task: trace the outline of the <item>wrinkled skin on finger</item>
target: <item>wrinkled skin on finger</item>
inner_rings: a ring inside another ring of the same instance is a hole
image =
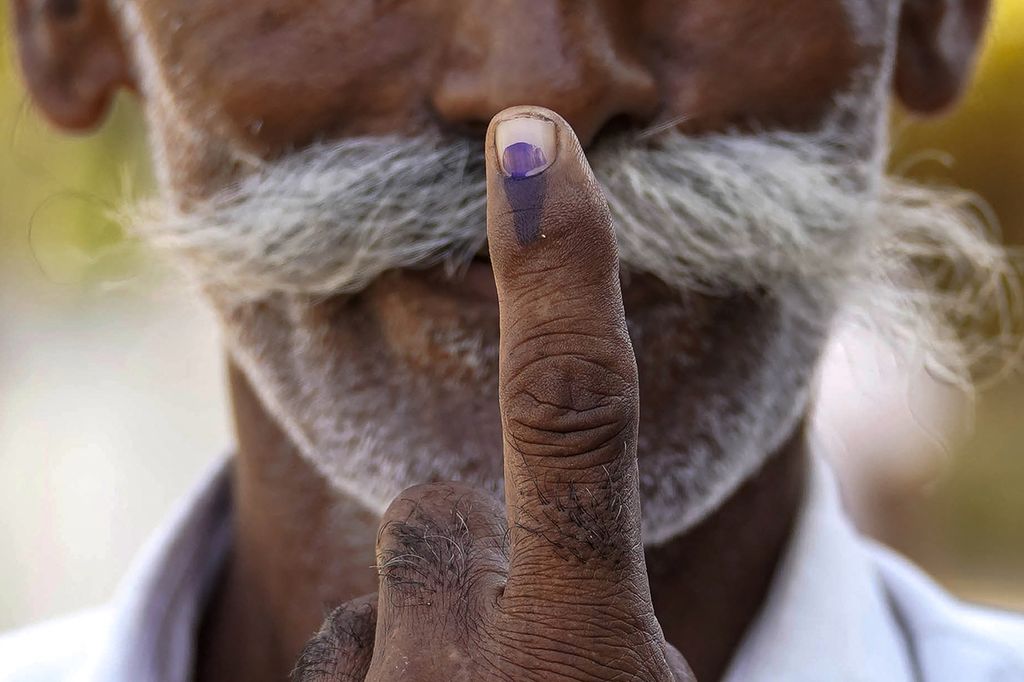
[[[257,161],[272,161],[314,141],[397,134],[451,135],[478,141],[481,124],[505,107],[526,102],[546,105],[567,117],[588,149],[618,131],[672,128],[692,136],[734,129],[812,130],[867,64],[881,97],[891,87],[907,107],[923,114],[949,106],[966,82],[988,6],[987,0],[693,0],[594,1],[452,0],[309,2],[305,0],[87,0],[68,2],[9,0],[22,70],[38,111],[64,129],[83,130],[98,126],[119,89],[134,91],[145,107],[161,188],[182,201],[213,196],[234,184]],[[593,439],[571,474],[549,465],[568,439],[541,422],[575,412],[576,427],[631,404],[622,388],[605,397],[568,390],[555,351],[532,364],[529,349],[554,341],[589,346],[592,384],[621,371],[631,351],[602,363],[599,345],[618,343],[603,324],[587,345],[557,326],[547,342],[522,343],[525,381],[505,383],[502,409],[521,409],[518,428],[495,406],[497,316],[489,287],[451,286],[429,272],[399,270],[377,280],[362,296],[216,307],[236,352],[230,364],[239,447],[236,477],[237,536],[233,556],[200,628],[197,679],[281,680],[330,605],[376,590],[371,554],[383,502],[413,483],[459,478],[497,487],[499,446],[528,464],[510,474],[509,561],[501,604],[521,603],[524,619],[537,604],[565,600],[566,588],[616,582],[586,579],[594,558],[615,556],[633,618],[656,640],[652,623],[642,613],[649,581],[663,626],[705,680],[720,676],[761,604],[799,504],[803,471],[799,430],[750,482],[716,510],[709,526],[673,538],[672,547],[648,548],[648,573],[628,550],[634,519],[631,465],[619,459],[607,474],[592,466],[613,451]],[[783,362],[765,350],[763,331],[772,329],[773,308],[752,295],[711,302],[638,277],[625,287],[644,393],[643,456],[649,519],[657,503],[678,512],[690,502],[664,481],[688,464],[679,452],[699,439],[697,412],[706,405],[749,405],[743,374]],[[337,612],[304,660],[329,678],[365,679],[372,652],[348,608]],[[560,303],[571,315],[587,277],[544,278],[551,261],[531,278],[556,298],[506,280],[504,314]],[[321,479],[324,464],[354,461],[356,444],[332,438],[375,426],[378,444],[341,481]],[[364,494],[380,470],[407,474],[367,509]],[[582,207],[547,195],[538,214],[571,216]],[[628,445],[611,424],[631,424],[620,411],[589,424]],[[282,424],[282,412],[316,437],[309,448]],[[599,589],[598,608],[575,617],[587,621],[616,601]],[[609,314],[614,317],[619,294],[597,284]],[[239,364],[240,346],[259,358],[258,366]],[[467,338],[486,349],[466,361]],[[376,628],[375,600],[360,622]],[[533,430],[555,438],[536,448]],[[791,355],[792,337],[776,345]],[[287,379],[268,388],[267,375]],[[727,448],[710,448],[719,463]]]
[[[625,613],[596,622],[588,618],[588,606],[565,598],[552,585],[547,597],[541,592],[533,615],[501,601],[507,578],[509,538],[503,507],[491,497],[458,483],[427,484],[409,490],[393,504],[381,526],[378,549],[381,592],[335,608],[301,655],[293,677],[300,682],[383,680],[467,680],[637,679],[686,681],[693,679],[680,652],[659,642],[639,642],[638,650],[627,647],[631,630],[635,637],[638,624]],[[597,638],[607,642],[600,648],[586,646]]]
[[[412,487],[397,498],[384,515],[377,538],[378,591],[374,632],[371,637],[372,599],[336,610],[303,655],[297,671],[301,680],[614,680],[683,681],[692,677],[682,655],[668,646],[654,614],[642,545],[636,451],[639,410],[637,368],[625,323],[615,241],[608,209],[575,135],[565,121],[551,111],[520,106],[499,114],[488,133],[488,232],[500,307],[501,343],[499,398],[502,414],[506,504],[463,484],[441,483]],[[510,121],[521,127],[523,121],[545,148],[533,147],[530,154],[551,163],[540,175],[508,176],[502,168],[498,129]]]

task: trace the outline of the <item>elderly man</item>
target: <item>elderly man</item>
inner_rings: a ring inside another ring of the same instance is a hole
[[[137,92],[147,114],[163,199],[128,215],[132,228],[181,262],[219,313],[229,354],[238,443],[237,455],[204,485],[151,545],[110,609],[6,638],[0,656],[12,679],[147,680],[502,680],[1024,680],[1024,625],[1011,618],[958,604],[902,559],[857,537],[840,512],[829,474],[808,449],[805,426],[815,365],[833,323],[843,311],[882,309],[906,333],[931,300],[911,281],[910,257],[950,256],[980,272],[999,266],[998,254],[946,199],[883,177],[888,93],[919,113],[943,109],[963,89],[986,17],[987,0],[518,0],[245,0],[12,0],[26,81],[40,110],[60,127],[85,130],[97,124],[119,87]]]

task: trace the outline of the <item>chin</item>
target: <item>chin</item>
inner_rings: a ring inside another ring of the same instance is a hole
[[[230,349],[269,414],[296,445],[303,458],[338,492],[380,515],[405,488],[426,482],[458,479],[498,495],[503,495],[501,427],[497,398],[498,366],[498,312],[489,263],[479,260],[455,276],[442,270],[396,271],[381,277],[361,293],[324,300],[281,294],[262,301],[221,307]],[[626,275],[623,279],[624,299],[640,377],[641,417],[638,452],[645,545],[658,545],[684,533],[716,510],[795,433],[808,409],[809,388],[827,325],[807,322],[806,307],[799,317],[766,296],[744,295],[716,299],[676,293],[650,277]]]

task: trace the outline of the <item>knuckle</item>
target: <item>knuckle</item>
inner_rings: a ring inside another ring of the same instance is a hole
[[[387,523],[392,521],[424,525],[439,528],[456,528],[477,535],[492,521],[503,516],[504,511],[498,499],[465,483],[455,482],[439,482],[416,485],[406,489],[398,495],[383,515],[379,542],[391,537]]]
[[[545,612],[533,612],[522,621],[529,624],[528,630],[517,623],[500,634],[515,643],[517,650],[511,662],[513,668],[530,669],[540,674],[541,679],[622,679],[669,682],[672,678],[665,661],[664,650],[660,637],[646,629],[637,631],[638,624],[631,618],[619,619],[613,615],[606,618],[580,618],[566,617],[563,613]],[[548,652],[559,652],[556,658],[549,657]]]
[[[629,540],[639,534],[638,512],[622,498],[621,490],[629,484],[622,479],[622,472],[605,466],[608,474],[604,480],[583,484],[572,482],[533,481],[527,484],[527,489],[541,490],[540,499],[518,506],[513,555],[520,574],[536,575],[539,581],[550,569],[550,556],[559,557],[559,565],[586,566],[588,574],[603,583],[608,576],[628,574],[642,564],[642,549]]]
[[[434,596],[463,594],[482,576],[500,569],[500,561],[506,554],[507,535],[505,531],[504,512],[496,499],[462,484],[439,483],[416,486],[399,495],[384,515],[377,537],[377,569],[382,589],[386,590],[391,606],[405,606],[428,602]]]
[[[319,631],[305,646],[291,675],[291,679],[301,682],[352,682],[364,680],[372,657],[376,616],[372,601],[368,599],[343,605],[335,609],[328,617]]]
[[[509,376],[503,387],[502,403],[506,437],[511,447],[525,456],[560,457],[592,454],[613,459],[622,453],[623,447],[633,436],[638,418],[638,400],[634,366],[619,357],[601,358],[601,353],[562,352],[553,354],[538,353]]]

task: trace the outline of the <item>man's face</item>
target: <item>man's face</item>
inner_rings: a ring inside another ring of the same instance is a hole
[[[864,285],[899,287],[900,256],[939,253],[985,263],[991,252],[945,205],[883,178],[884,121],[891,86],[916,110],[935,110],[953,99],[966,76],[988,4],[983,0],[641,0],[637,2],[554,0],[247,0],[12,0],[23,66],[36,100],[52,120],[72,129],[95,125],[118,86],[137,90],[147,114],[163,198],[131,216],[135,230],[183,259],[222,316],[228,347],[272,418],[318,471],[336,487],[380,511],[405,487],[430,480],[460,479],[498,492],[502,484],[498,373],[498,307],[486,242],[483,132],[487,121],[505,107],[526,104],[553,108],[574,127],[605,193],[616,228],[627,322],[639,369],[642,414],[638,447],[645,541],[662,542],[700,521],[801,428],[816,360],[837,310]],[[928,297],[915,292],[888,309],[900,313]],[[871,289],[872,308],[887,301]]]
[[[310,0],[123,0],[120,10],[152,129],[160,177],[176,220],[192,235],[223,227],[224,253],[207,261],[212,246],[186,239],[225,323],[231,351],[267,407],[310,462],[340,489],[381,510],[403,488],[422,481],[459,478],[497,491],[501,485],[500,421],[496,399],[498,322],[493,278],[485,255],[480,150],[487,120],[506,106],[535,103],[556,110],[574,126],[607,190],[620,229],[626,310],[640,373],[642,419],[639,452],[646,540],[663,541],[702,519],[794,432],[806,408],[808,384],[832,314],[831,285],[801,271],[809,261],[836,280],[845,265],[827,253],[855,251],[878,178],[882,112],[893,49],[896,3],[873,0],[645,0],[641,2]],[[362,236],[334,243],[324,235],[346,235],[359,224]],[[393,232],[403,234],[402,248],[378,243]],[[658,158],[648,148],[664,143]]]

